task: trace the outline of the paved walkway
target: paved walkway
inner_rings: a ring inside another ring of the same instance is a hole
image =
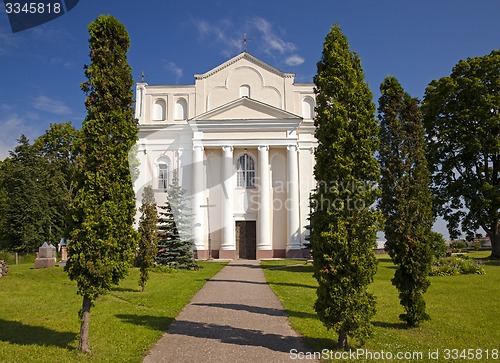
[[[246,260],[238,260],[230,263],[208,282],[204,286],[195,296],[189,305],[187,305],[160,340],[156,344],[143,362],[148,363],[167,362],[172,363],[191,362],[215,363],[266,362],[292,362],[290,350],[295,349],[300,352],[306,351],[301,337],[289,326],[286,315],[280,302],[267,284],[262,270],[258,261]]]

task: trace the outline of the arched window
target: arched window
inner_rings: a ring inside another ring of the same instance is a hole
[[[153,120],[162,121],[166,119],[166,103],[164,99],[158,99],[154,102],[153,109]]]
[[[158,189],[162,190],[166,190],[168,189],[169,181],[169,174],[170,164],[168,160],[163,158],[159,160],[157,164],[158,168]]]
[[[175,108],[175,114],[174,119],[177,120],[185,120],[188,118],[187,107],[187,102],[184,98],[180,98],[176,101]]]
[[[314,102],[313,98],[309,97],[305,97],[302,101],[302,115],[304,119],[313,119],[314,117]]]
[[[240,98],[242,97],[246,97],[250,98],[250,86],[248,85],[244,85],[240,86]]]
[[[242,188],[251,188],[255,187],[255,162],[253,158],[248,154],[244,154],[238,158],[237,165],[237,187]]]

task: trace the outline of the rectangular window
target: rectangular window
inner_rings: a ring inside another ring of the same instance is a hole
[[[158,184],[158,188],[163,190],[167,190],[168,186],[168,166],[165,164],[160,164],[159,167]]]
[[[253,158],[247,154],[243,154],[238,160],[237,165],[237,187],[242,188],[251,188],[255,187],[255,162]]]

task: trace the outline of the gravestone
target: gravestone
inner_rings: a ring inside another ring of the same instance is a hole
[[[67,250],[67,245],[69,241],[64,238],[63,237],[60,241],[59,245],[58,243],[59,251],[61,256],[61,260],[58,263],[59,266],[62,267],[66,265],[68,257]]]
[[[8,265],[4,260],[0,260],[0,277],[5,276],[7,274],[9,266]]]
[[[39,251],[35,260],[35,269],[54,267],[56,263],[56,258],[54,257],[54,253],[55,249],[51,248],[45,241],[44,243],[39,249]]]

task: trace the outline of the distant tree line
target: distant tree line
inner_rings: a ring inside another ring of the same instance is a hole
[[[69,123],[52,124],[46,132],[31,143],[25,135],[21,135],[14,150],[10,152],[9,157],[0,162],[0,248],[20,252],[35,252],[43,242],[57,244],[61,238],[69,236],[69,218],[68,209],[76,191],[74,177],[76,166],[76,143],[78,131]]]

